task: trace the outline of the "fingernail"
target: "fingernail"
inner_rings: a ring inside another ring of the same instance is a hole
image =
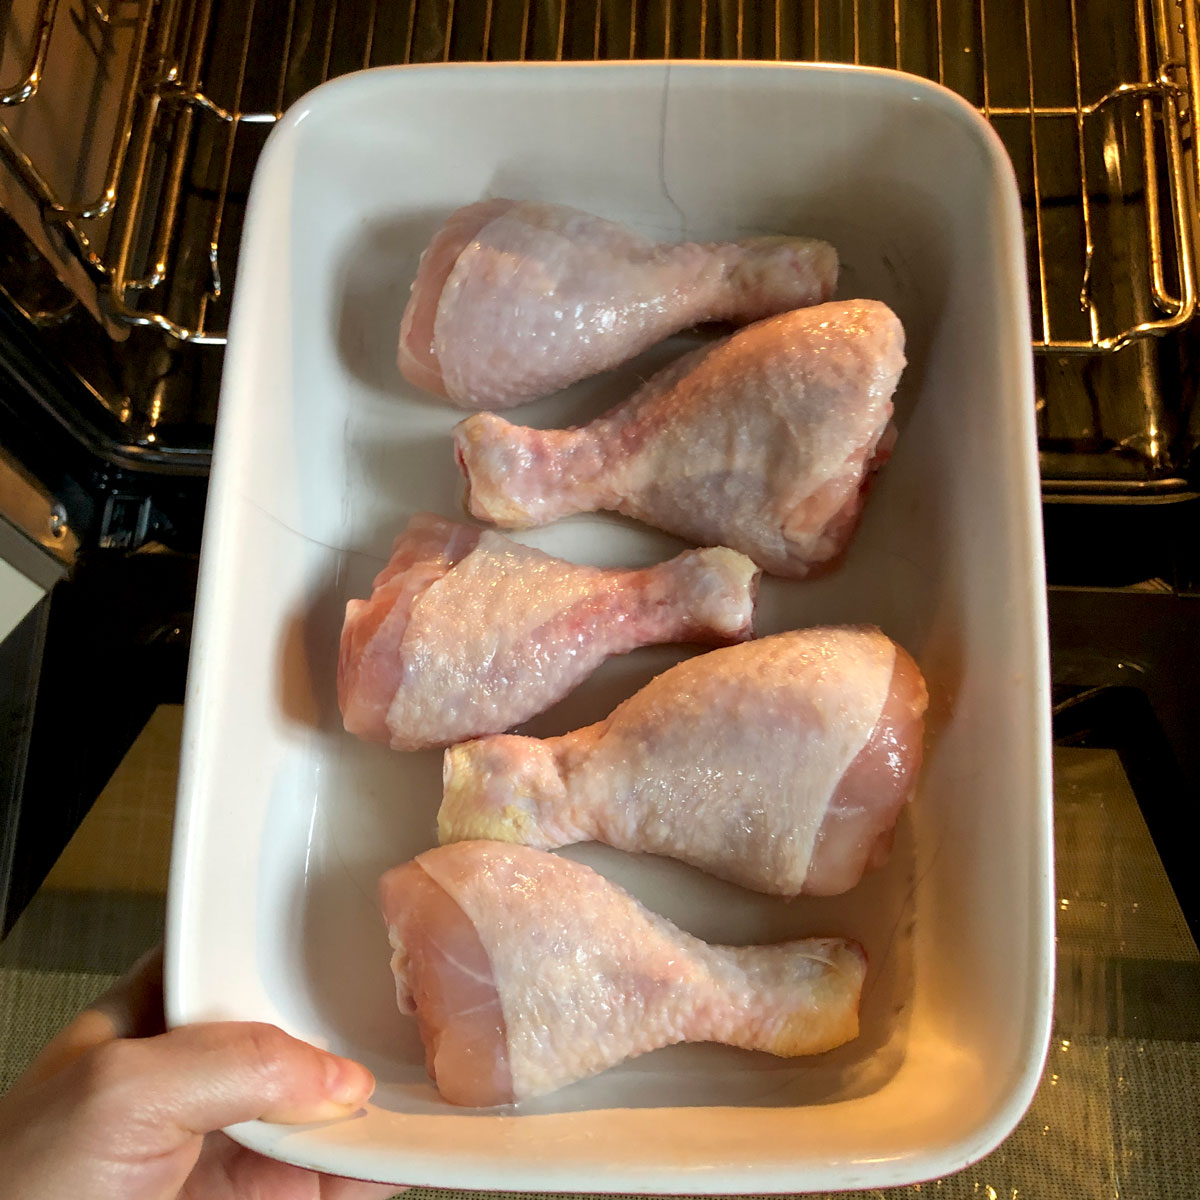
[[[363,1066],[353,1061],[330,1055],[327,1059],[326,1068],[326,1096],[336,1103],[347,1105],[358,1105],[366,1101],[374,1091],[375,1083],[373,1075]]]

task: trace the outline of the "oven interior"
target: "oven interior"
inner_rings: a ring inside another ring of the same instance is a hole
[[[981,108],[1009,151],[1024,195],[1044,477],[1048,495],[1167,496],[1185,492],[1199,432],[1184,363],[1196,300],[1194,169],[1189,135],[1200,33],[1194,0],[1050,0],[896,3],[886,0],[810,0],[792,4],[512,1],[457,6],[450,0],[410,3],[223,0],[11,0],[0,62],[0,149],[4,162],[3,289],[49,350],[71,366],[85,386],[79,417],[145,462],[195,470],[208,453],[244,208],[254,164],[273,123],[296,98],[329,77],[366,67],[410,62],[682,57],[823,60],[899,68],[945,83]]]
[[[1200,767],[1189,733],[1197,708],[1196,564],[1200,413],[1195,394],[1197,158],[1192,140],[1200,87],[1200,10],[1196,0],[812,0],[757,5],[738,0],[492,0],[470,5],[448,0],[0,0],[0,444],[48,500],[49,526],[23,528],[57,563],[62,574],[17,652],[17,667],[41,683],[15,719],[28,743],[11,794],[55,794],[62,801],[54,817],[26,802],[9,837],[9,924],[156,703],[180,696],[220,370],[246,198],[255,162],[273,123],[294,100],[326,79],[365,67],[439,61],[686,58],[836,61],[910,70],[960,92],[987,116],[1011,155],[1024,202],[1059,723],[1079,745],[1139,724],[1113,690],[1130,689],[1147,699],[1152,741],[1169,782],[1151,781],[1144,806],[1180,786],[1194,802]],[[65,757],[62,731],[78,728],[81,703],[94,715]],[[1174,827],[1146,818],[1168,845]]]

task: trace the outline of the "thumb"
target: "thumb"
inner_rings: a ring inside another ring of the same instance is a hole
[[[116,1086],[133,1090],[136,1109],[147,1115],[168,1142],[253,1119],[285,1123],[317,1122],[347,1116],[361,1106],[374,1091],[374,1078],[364,1066],[317,1049],[271,1025],[254,1023],[224,1023],[185,1026],[155,1037],[109,1043],[110,1066]],[[161,1153],[173,1148],[164,1144]]]

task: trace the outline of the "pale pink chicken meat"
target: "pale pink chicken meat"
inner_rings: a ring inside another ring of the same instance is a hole
[[[710,946],[649,911],[622,890],[582,864],[526,847],[477,840],[431,850],[384,875],[380,889],[400,1010],[417,1016],[429,1074],[446,1100],[460,1105],[493,1106],[536,1097],[662,1046],[688,1041],[713,1041],[787,1057],[822,1053],[857,1037],[859,1000],[867,964],[858,944],[840,938],[811,938],[765,946]]]
[[[670,856],[757,891],[781,895],[841,893],[856,884],[865,871],[887,860],[898,815],[913,793],[920,764],[927,693],[919,668],[904,650],[874,628],[827,627],[786,633],[698,656],[661,674],[598,723],[556,738],[489,737],[455,746],[444,755],[444,796],[437,823],[441,842],[485,838],[549,849],[589,839],[625,850]]]
[[[338,693],[345,728],[358,736],[407,750],[438,746],[510,728],[549,708],[593,672],[606,658],[646,645],[670,642],[731,643],[750,637],[759,569],[744,555],[722,548],[689,551],[655,566],[639,569],[601,569],[569,563],[490,531],[466,526],[429,514],[418,514],[396,540],[391,559],[376,578],[371,598],[347,603],[339,656]]]
[[[401,325],[398,364],[408,381],[464,407],[495,410],[533,399],[624,362],[676,332],[700,322],[721,321],[743,324],[831,297],[836,286],[838,255],[827,243],[804,237],[763,237],[722,244],[657,244],[613,222],[565,206],[495,199],[457,209],[434,236],[423,255]]]
[[[846,546],[857,523],[868,477],[889,455],[894,442],[892,397],[905,363],[903,328],[883,303],[863,300],[822,305],[771,318],[690,354],[661,371],[622,404],[582,428],[542,430],[517,426],[492,413],[474,414],[454,428],[455,454],[467,480],[467,504],[472,515],[510,529],[538,526],[577,512],[616,510],[701,545],[726,545],[743,552],[771,574],[801,578],[834,559]]]

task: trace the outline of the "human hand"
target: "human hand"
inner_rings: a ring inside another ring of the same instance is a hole
[[[267,1024],[231,1023],[196,1025],[163,1032],[161,952],[155,952],[51,1041],[0,1102],[0,1191],[19,1200],[328,1200],[384,1200],[402,1188],[318,1174],[256,1155],[217,1131],[227,1125],[258,1118],[281,1123],[306,1123],[348,1116],[369,1099],[375,1079],[362,1065],[326,1053]]]

